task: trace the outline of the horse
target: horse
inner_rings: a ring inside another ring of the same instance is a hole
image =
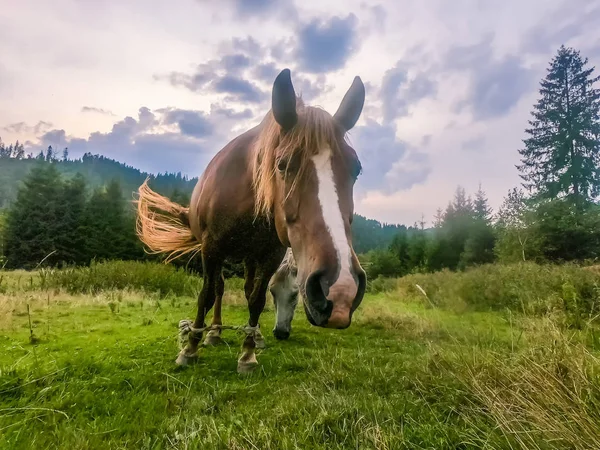
[[[351,223],[354,211],[353,189],[362,168],[358,155],[347,140],[347,132],[355,126],[365,104],[365,86],[357,75],[333,116],[322,108],[306,105],[301,96],[297,96],[292,83],[290,70],[286,68],[277,75],[272,86],[271,107],[260,123],[231,140],[209,162],[193,191],[189,207],[184,207],[153,191],[148,185],[148,179],[138,188],[136,232],[149,252],[166,254],[165,262],[186,255],[202,255],[203,284],[198,297],[196,319],[181,328],[188,331],[188,340],[177,356],[176,365],[185,366],[198,361],[198,346],[206,329],[205,316],[215,306],[208,342],[219,343],[222,324],[221,307],[224,285],[222,266],[225,259],[244,261],[244,290],[248,305],[249,316],[237,369],[239,373],[251,373],[258,365],[254,349],[264,345],[259,323],[265,304],[269,281],[283,260],[287,248],[291,248],[297,265],[297,279],[307,319],[313,326],[342,330],[350,326],[353,314],[362,302],[366,286],[366,275],[352,247]]]
[[[272,332],[275,338],[279,340],[285,340],[289,338],[291,331],[291,323],[293,320],[298,301],[298,297],[299,289],[297,281],[297,266],[291,248],[288,248],[282,262],[269,282],[269,290],[273,298],[276,315],[276,321]]]

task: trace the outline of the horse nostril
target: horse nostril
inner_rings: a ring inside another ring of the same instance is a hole
[[[276,329],[273,330],[273,334],[276,339],[281,340],[286,340],[289,338],[290,334],[290,332],[288,331],[280,330],[276,328]]]

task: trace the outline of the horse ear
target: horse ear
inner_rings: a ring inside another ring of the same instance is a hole
[[[343,98],[341,103],[337,111],[333,116],[336,121],[342,126],[345,131],[352,129],[358,120],[363,109],[365,97],[365,88],[359,76],[356,76],[351,86]]]
[[[290,70],[286,68],[279,73],[274,82],[272,94],[272,109],[274,117],[278,124],[286,131],[292,128],[297,122],[298,118],[296,110],[296,95],[292,84]]]

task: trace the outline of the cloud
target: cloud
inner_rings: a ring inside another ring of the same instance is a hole
[[[326,21],[315,19],[300,28],[298,35],[298,46],[294,55],[299,59],[299,65],[301,69],[310,73],[325,73],[343,68],[352,53],[358,49],[357,35],[356,31],[357,19],[354,14],[349,14],[346,18],[334,17]]]
[[[212,86],[215,92],[230,94],[230,99],[236,101],[244,103],[259,103],[267,98],[267,93],[261,90],[251,82],[231,75],[226,75],[213,81]]]
[[[529,93],[534,84],[533,71],[525,67],[522,58],[516,55],[508,54],[500,58],[494,58],[493,43],[494,35],[488,32],[478,44],[452,47],[447,53],[445,59],[445,69],[452,71],[467,72],[469,76],[469,84],[466,97],[455,105],[455,111],[459,112],[465,108],[469,109],[475,121],[481,121],[505,116],[514,108],[523,96]]]
[[[191,176],[197,176],[213,155],[225,145],[229,139],[233,123],[249,116],[248,110],[237,111],[217,105],[212,105],[210,115],[199,111],[171,108],[164,108],[153,111],[146,107],[139,108],[137,118],[128,116],[114,124],[109,132],[92,132],[87,139],[69,136],[64,129],[50,130],[40,135],[36,143],[30,143],[26,151],[35,153],[51,144],[56,149],[68,147],[71,157],[77,158],[88,152],[95,154],[101,154],[149,172],[178,172],[185,168],[185,172]]]
[[[111,111],[100,108],[87,106],[83,106],[81,109],[81,112],[88,113],[94,113],[111,116],[115,116],[115,114]]]
[[[368,118],[366,124],[355,128],[351,140],[362,164],[363,170],[357,182],[357,190],[378,190],[388,193],[407,189],[426,180],[431,170],[431,162],[426,154],[410,147],[407,143],[396,139],[396,127],[392,124],[380,124]]]
[[[379,94],[382,103],[383,115],[384,121],[391,121],[397,118],[406,116],[408,115],[410,106],[425,98],[430,97],[435,95],[437,91],[437,85],[426,73],[419,73],[409,78],[409,70],[407,64],[402,61],[398,61],[396,65],[385,73]]]
[[[237,54],[225,55],[221,61],[225,70],[229,72],[237,73],[241,70],[250,66],[251,62],[249,57],[243,54],[239,53]]]
[[[182,135],[200,138],[210,136],[214,131],[214,126],[203,112],[178,109],[173,109],[166,112],[163,119],[165,124],[177,124]]]
[[[30,126],[23,122],[14,123],[4,127],[2,129],[10,133],[23,134],[32,134],[32,133],[37,135],[42,132],[52,127],[52,123],[44,121],[38,121],[36,125]]]
[[[276,77],[284,67],[292,67],[294,87],[297,93],[302,95],[305,101],[310,102],[332,90],[333,86],[326,85],[326,73],[305,74],[294,69],[294,65],[287,62],[292,56],[294,44],[281,39],[270,46],[263,46],[251,37],[243,39],[235,38],[219,45],[221,57],[198,64],[192,73],[174,72],[153,77],[158,80],[168,81],[172,86],[183,87],[193,92],[214,95],[220,95],[225,101],[262,108],[268,107],[272,85]]]

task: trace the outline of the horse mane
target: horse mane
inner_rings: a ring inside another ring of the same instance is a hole
[[[327,111],[318,107],[305,105],[301,97],[297,97],[296,108],[298,120],[295,126],[286,133],[281,133],[281,127],[275,120],[272,110],[268,112],[259,126],[260,130],[258,135],[253,144],[253,151],[252,170],[253,178],[252,183],[255,195],[255,217],[262,216],[270,219],[275,200],[277,168],[281,160],[290,162],[292,155],[296,158],[298,169],[294,177],[290,193],[294,190],[298,182],[301,182],[305,174],[309,159],[328,145],[334,153],[340,151],[336,136],[339,132],[334,119]]]

